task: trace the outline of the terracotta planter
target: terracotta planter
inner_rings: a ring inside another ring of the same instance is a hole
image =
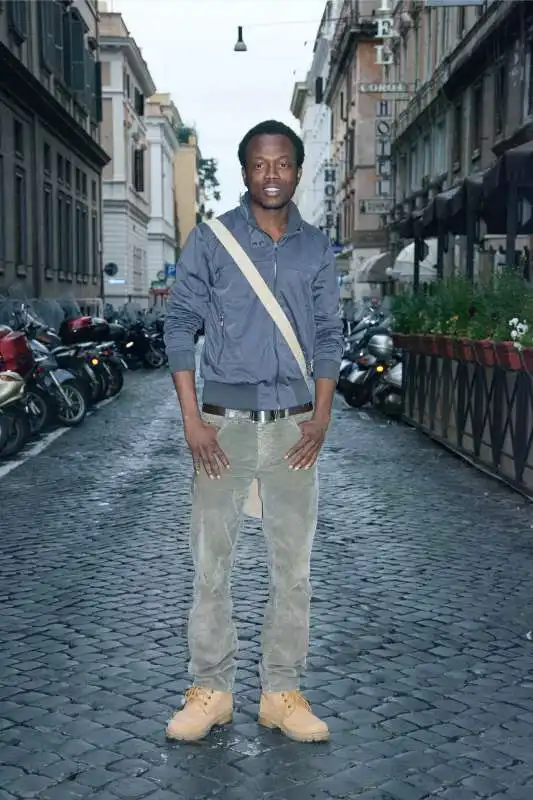
[[[462,339],[458,340],[459,344],[459,348],[461,355],[461,360],[468,362],[475,362],[475,357],[473,343],[470,339]]]
[[[515,348],[513,342],[495,342],[494,344],[497,364],[502,368],[515,371],[519,371],[522,367],[522,360],[520,352]]]
[[[408,343],[409,336],[405,334],[401,333],[393,333],[393,340],[395,347],[400,348],[406,348]]]
[[[437,346],[439,353],[441,357],[450,359],[454,359],[456,355],[455,352],[455,348],[454,339],[450,337],[446,336],[439,336],[437,340]]]
[[[477,362],[483,366],[492,367],[496,365],[496,357],[494,343],[492,340],[483,340],[481,341],[474,341],[473,344],[474,351]]]
[[[521,352],[521,358],[524,369],[529,372],[533,372],[533,348],[524,348]]]

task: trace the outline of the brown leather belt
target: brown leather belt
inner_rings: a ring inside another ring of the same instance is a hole
[[[227,409],[223,407],[207,404],[203,404],[202,409],[204,413],[223,417],[229,419],[240,419],[247,420],[258,423],[265,423],[288,418],[293,416],[310,412],[313,410],[313,404],[310,402],[301,405],[286,409],[270,410],[243,410]]]

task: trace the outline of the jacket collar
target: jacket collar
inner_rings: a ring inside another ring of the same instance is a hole
[[[289,205],[289,216],[287,230],[286,234],[289,235],[301,231],[303,220],[295,204],[291,201]],[[240,207],[246,219],[251,226],[261,231],[251,209],[249,192],[246,192],[241,198]]]

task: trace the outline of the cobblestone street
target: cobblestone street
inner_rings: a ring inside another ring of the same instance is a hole
[[[328,720],[333,736],[328,744],[300,745],[257,726],[259,629],[267,588],[264,544],[255,523],[245,526],[234,581],[235,612],[242,640],[234,724],[196,745],[168,744],[163,729],[188,684],[186,630],[192,575],[187,543],[190,466],[168,373],[152,374],[129,374],[123,397],[0,480],[2,514],[0,552],[0,800],[33,797],[43,800],[140,798],[171,800],[219,797],[230,800],[323,800],[330,798],[369,800],[531,800],[533,796],[533,661],[531,583],[533,556],[533,510],[517,495],[463,464],[416,432],[339,405],[322,463],[322,504],[313,562],[313,602],[310,662],[303,689],[317,712]]]

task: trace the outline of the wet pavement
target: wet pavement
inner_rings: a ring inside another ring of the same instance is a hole
[[[242,638],[234,724],[196,745],[167,744],[163,735],[166,720],[179,705],[187,682],[186,623],[193,579],[187,545],[190,469],[170,380],[164,372],[129,376],[124,396],[0,480],[0,800],[35,797],[42,800],[144,798],[167,800],[206,798],[300,800],[335,798],[366,800],[531,800],[533,796],[533,642],[526,636],[532,627],[533,510],[520,497],[460,462],[415,431],[339,405],[321,464],[322,502],[313,562],[314,591],[309,669],[303,686],[316,711],[327,719],[333,733],[329,743],[302,746],[257,726],[259,629],[267,588],[264,545],[256,524],[248,523],[241,539],[234,581],[235,612]]]

